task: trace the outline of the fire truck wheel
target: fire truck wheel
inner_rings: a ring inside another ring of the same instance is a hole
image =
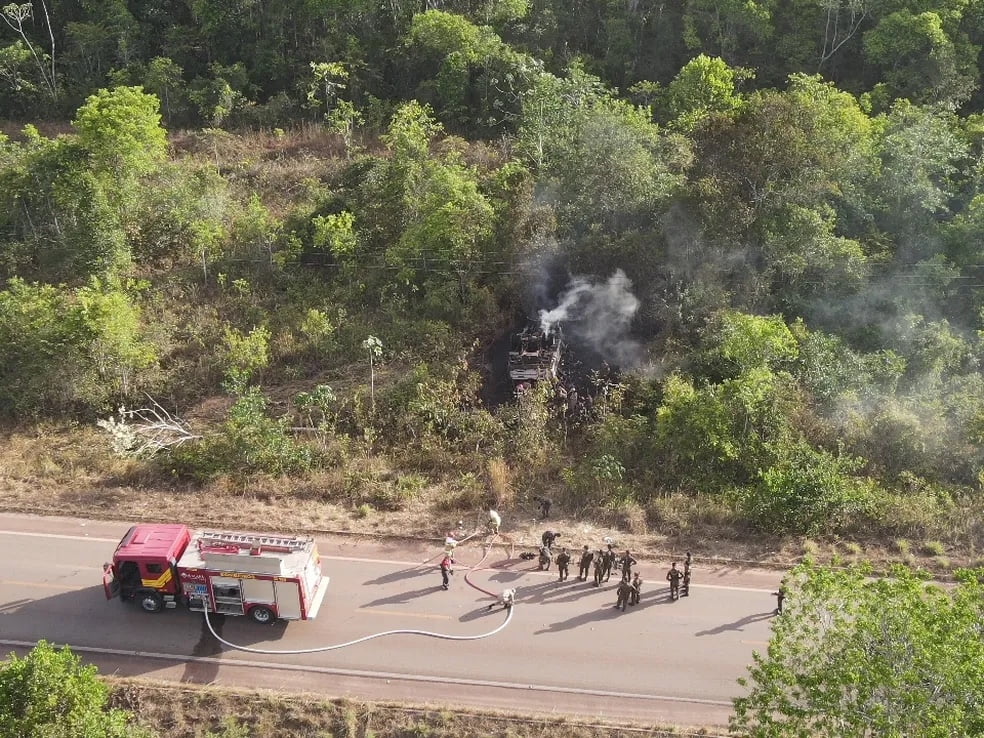
[[[163,599],[159,593],[151,591],[146,591],[139,594],[138,599],[141,607],[145,612],[152,613],[160,612],[163,608]]]
[[[276,618],[273,612],[270,608],[263,606],[256,606],[249,610],[249,617],[256,623],[263,624],[271,623]]]

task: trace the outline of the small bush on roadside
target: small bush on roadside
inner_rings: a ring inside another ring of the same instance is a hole
[[[875,508],[864,522],[857,528],[859,533],[911,539],[931,539],[946,532],[944,528],[947,520],[953,517],[956,507],[952,499],[944,492],[930,488],[922,488],[914,491],[883,491],[878,496]]]
[[[630,499],[619,502],[612,511],[611,515],[613,524],[617,529],[632,534],[643,535],[649,532],[646,512],[638,502]]]
[[[494,457],[487,462],[487,473],[490,492],[494,498],[497,506],[502,507],[509,507],[515,501],[515,488],[513,480],[513,475],[508,463],[502,457]]]
[[[168,458],[161,460],[178,474],[204,481],[223,473],[244,476],[255,473],[264,473],[276,475],[294,475],[310,471],[318,462],[318,455],[314,449],[289,434],[286,419],[273,419],[266,414],[267,400],[256,387],[247,390],[234,404],[226,421],[217,432],[195,443],[185,444],[174,449]]]
[[[625,499],[629,499],[629,492],[623,485],[625,470],[620,461],[610,454],[603,454],[599,456],[584,458],[577,465],[563,470],[562,475],[572,497],[567,506],[576,509],[588,509],[609,506],[612,510]]]
[[[783,535],[833,533],[849,527],[857,517],[867,518],[876,505],[872,487],[851,475],[860,467],[861,461],[814,448],[804,441],[782,448],[780,456],[772,466],[761,473],[759,481],[740,489],[735,496],[736,507],[758,528],[770,533]]]
[[[241,722],[236,717],[226,716],[223,720],[221,727],[214,731],[210,730],[203,734],[201,738],[250,738],[250,731],[246,722]]]
[[[484,484],[475,474],[465,473],[455,482],[448,482],[453,486],[446,487],[438,497],[435,503],[436,510],[443,512],[452,512],[466,510],[477,510],[486,504]]]

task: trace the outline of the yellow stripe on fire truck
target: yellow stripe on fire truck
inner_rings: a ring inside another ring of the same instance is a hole
[[[172,580],[172,573],[170,568],[168,568],[156,579],[141,579],[142,586],[150,588],[159,589],[167,585]]]

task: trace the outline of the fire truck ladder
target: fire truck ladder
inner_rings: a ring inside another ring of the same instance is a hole
[[[200,546],[221,545],[230,545],[245,548],[259,547],[273,550],[294,551],[303,550],[309,543],[311,539],[293,536],[289,537],[268,536],[255,534],[234,533],[211,531],[203,531],[200,540]]]

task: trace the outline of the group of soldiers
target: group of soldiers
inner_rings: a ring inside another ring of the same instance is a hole
[[[615,550],[613,543],[607,543],[606,547],[593,552],[587,545],[583,546],[579,561],[578,581],[587,581],[589,574],[593,572],[593,586],[599,587],[610,580],[613,570],[621,571],[620,581],[616,589],[617,600],[615,606],[623,611],[629,606],[638,604],[641,597],[642,581],[640,575],[632,569],[638,562],[627,548],[620,556]],[[682,596],[689,596],[692,558],[691,552],[687,552],[683,570],[679,569],[675,560],[665,576],[670,585],[670,594],[672,601]],[[558,570],[559,582],[565,582],[569,577],[569,569],[572,558],[567,548],[562,548],[556,559]],[[547,560],[547,566],[541,568],[549,568],[550,553],[556,540],[561,534],[548,530],[542,534],[541,561]],[[546,556],[542,555],[545,548]]]
[[[610,580],[613,571],[620,571],[620,580],[616,589],[616,608],[623,610],[640,602],[643,582],[638,572],[632,572],[638,561],[627,548],[620,556],[610,538],[606,539],[606,546],[595,551],[584,545],[579,558],[578,581],[588,582],[589,575],[593,575],[593,586],[599,587]],[[678,568],[678,562],[674,561],[665,578],[669,582],[671,599],[676,600],[681,596],[689,596],[692,558],[691,552],[687,552],[682,569]],[[454,532],[449,532],[445,541],[444,555],[439,568],[442,576],[442,588],[448,590],[450,577],[453,573],[454,551],[458,541]],[[540,559],[540,568],[547,571],[554,559],[553,552],[556,541],[563,534],[547,529],[541,536]],[[560,582],[568,581],[572,556],[565,546],[555,557]],[[499,536],[502,520],[498,512],[493,509],[488,509],[486,529],[492,536]],[[550,498],[536,497],[541,517],[548,518],[552,503]],[[508,608],[514,603],[516,591],[512,589],[501,603]]]
[[[639,604],[641,596],[642,581],[639,573],[631,570],[638,562],[627,548],[620,556],[616,551],[611,539],[606,538],[606,547],[593,551],[585,544],[579,558],[578,581],[586,582],[593,571],[593,586],[599,587],[610,580],[613,571],[621,571],[621,576],[616,591],[616,608],[625,611],[627,606]],[[689,596],[692,571],[692,553],[687,551],[682,569],[678,567],[679,561],[673,561],[665,576],[669,586],[671,600],[675,601],[682,597]],[[455,562],[453,556],[458,541],[453,531],[446,535],[444,554],[439,567],[442,577],[442,588],[447,591]],[[542,570],[548,570],[553,559],[553,547],[562,534],[549,529],[541,535],[540,560]],[[568,581],[572,556],[565,546],[556,556],[559,582]],[[500,536],[501,517],[495,509],[488,509],[486,531],[494,536]],[[788,590],[784,578],[778,590],[772,594],[778,599],[774,615],[782,615]],[[541,517],[547,519],[553,502],[547,497],[537,496],[533,499],[538,504]],[[515,600],[517,590],[513,588],[503,592],[496,604],[511,608]],[[535,554],[521,554],[521,558],[535,558]],[[511,558],[514,543],[509,538]]]

